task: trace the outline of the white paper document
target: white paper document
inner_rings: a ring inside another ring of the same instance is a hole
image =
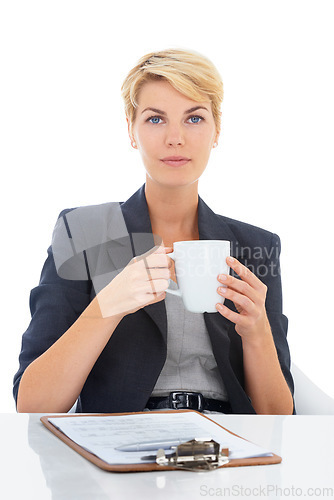
[[[128,445],[152,442],[163,442],[175,440],[187,441],[196,438],[213,439],[219,443],[222,448],[229,448],[229,458],[233,459],[272,456],[272,453],[250,442],[229,433],[208,419],[195,412],[165,413],[161,414],[148,412],[144,414],[132,414],[116,416],[88,416],[48,418],[50,422],[75,442],[110,465],[123,464],[146,463],[156,461],[152,458],[143,461],[143,457],[156,454],[156,451],[120,451],[115,448]]]

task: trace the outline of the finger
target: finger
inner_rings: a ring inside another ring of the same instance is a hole
[[[133,262],[137,262],[138,264],[143,266],[148,269],[149,268],[166,268],[170,267],[169,262],[171,259],[167,257],[168,256],[164,253],[160,253],[158,254],[154,253],[147,256],[140,255],[132,259]]]
[[[167,257],[167,254],[163,253],[155,253],[150,255],[145,259],[145,263],[146,267],[153,268],[166,268],[170,267],[169,262],[171,259]]]
[[[136,256],[132,260],[132,262],[144,261],[146,267],[171,267],[171,259],[167,258],[167,254],[173,251],[173,247],[165,247],[161,245],[154,248],[143,254]]]
[[[166,255],[166,250],[173,249],[170,247],[164,247],[163,245],[159,245],[152,248],[146,252],[140,255],[135,256],[132,260],[132,261],[137,262],[142,260],[146,260],[152,255],[160,255],[158,254]]]
[[[218,275],[218,281],[225,286],[251,299],[254,303],[258,301],[259,297],[259,292],[255,289],[248,283],[242,280],[229,275]],[[224,291],[219,289],[218,293],[223,292]]]
[[[247,319],[245,316],[235,312],[230,309],[224,305],[220,303],[217,303],[216,306],[217,311],[223,316],[232,322],[241,327],[247,327]]]
[[[150,295],[154,298],[152,300],[147,303],[147,305],[153,304],[161,301],[165,299],[166,298],[166,294],[165,292],[161,292],[163,293],[155,294],[154,296]]]
[[[169,281],[166,279],[154,279],[156,280],[152,280],[148,281],[145,287],[145,292],[149,294],[159,294],[163,292],[167,289],[169,285]]]
[[[218,293],[222,296],[230,300],[241,307],[244,310],[249,314],[250,314],[254,311],[255,307],[255,303],[248,297],[233,290],[232,289],[219,287],[218,289]]]
[[[242,264],[236,259],[231,257],[227,257],[226,261],[231,268],[239,275],[241,279],[247,283],[252,287],[257,290],[262,290],[263,288],[263,284],[260,279],[245,266]]]
[[[168,279],[166,280],[170,279],[170,275],[171,275],[169,268],[152,268],[147,270],[147,280]]]
[[[154,252],[154,254],[169,253],[173,251],[173,247],[168,247],[162,245],[158,247],[157,248]]]

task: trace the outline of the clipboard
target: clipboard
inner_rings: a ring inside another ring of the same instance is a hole
[[[128,415],[140,415],[147,414],[147,412],[132,412],[130,413],[94,414],[84,414],[52,415],[42,416],[40,419],[44,426],[52,432],[56,436],[67,445],[93,464],[106,471],[115,472],[142,472],[168,470],[185,470],[174,466],[159,465],[155,462],[147,463],[119,464],[110,464],[101,459],[72,440],[65,434],[51,423],[48,419],[67,418],[78,418],[86,416],[102,417]],[[281,463],[282,458],[274,453],[270,456],[266,456],[238,459],[231,459],[226,463],[215,468],[222,468],[246,466],[268,465]],[[180,413],[193,412],[198,414],[202,417],[207,419],[225,431],[241,439],[247,440],[225,428],[205,415],[194,410],[170,410],[168,411],[149,411],[150,415],[155,413],[160,415],[164,413]]]

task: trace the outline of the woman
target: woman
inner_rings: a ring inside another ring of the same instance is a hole
[[[293,410],[293,383],[289,369],[290,359],[286,340],[287,320],[282,314],[279,262],[279,238],[272,233],[213,213],[198,195],[198,180],[205,169],[212,149],[217,146],[220,132],[220,106],[223,95],[221,78],[212,63],[199,54],[181,50],[168,50],[144,56],[128,75],[122,87],[130,140],[133,148],[139,149],[146,171],[146,184],[125,203],[115,203],[63,212],[58,220],[48,258],[43,269],[39,286],[33,290],[31,298],[32,322],[23,337],[19,371],[14,378],[14,392],[19,412],[67,412],[77,402],[77,412],[117,412],[164,408],[184,408],[231,413],[291,414]],[[175,241],[217,239],[230,240],[234,260],[227,261],[234,274],[217,276],[217,313],[196,314],[185,311],[181,299],[165,295],[170,279],[176,281],[172,260],[168,256]],[[219,294],[226,299],[223,306],[218,304]],[[161,245],[151,238],[153,234],[161,238]]]

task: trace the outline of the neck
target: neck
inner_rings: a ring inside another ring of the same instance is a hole
[[[149,177],[146,178],[145,194],[152,226],[152,230],[157,230],[164,232],[173,232],[177,234],[197,232],[198,224],[197,216],[198,200],[198,182],[185,186],[170,187],[162,186],[153,182]]]

